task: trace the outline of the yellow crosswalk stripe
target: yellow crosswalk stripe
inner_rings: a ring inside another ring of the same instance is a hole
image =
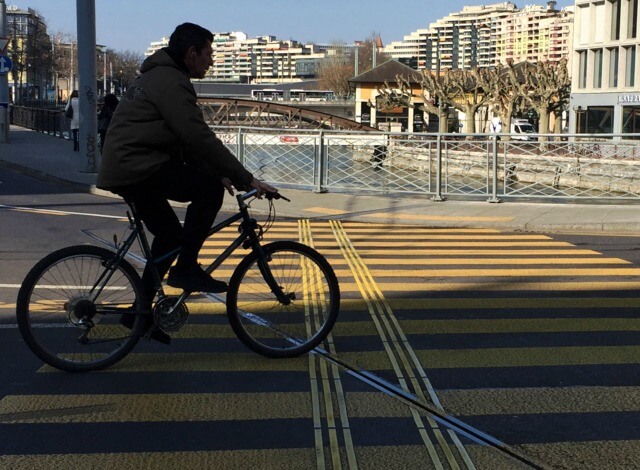
[[[93,469],[106,468],[129,469],[155,468],[172,469],[186,469],[191,468],[214,469],[222,468],[231,469],[245,469],[249,461],[256,468],[264,469],[271,468],[290,468],[291,462],[295,462],[301,468],[315,468],[315,453],[313,448],[308,449],[253,449],[245,450],[239,449],[219,451],[175,452],[151,452],[101,453],[61,454],[27,455],[0,455],[0,467],[13,469],[26,468],[33,470],[72,469]]]
[[[506,414],[579,413],[625,412],[640,412],[640,403],[637,399],[640,394],[640,388],[635,386],[601,387],[587,386],[583,387],[529,388],[521,388],[481,390],[444,390],[439,394],[449,410],[459,410],[464,409],[466,413],[477,415],[495,415]]]
[[[306,358],[302,357],[280,361],[274,361],[252,353],[241,353],[230,355],[203,352],[191,353],[138,353],[134,351],[118,364],[106,370],[107,373],[128,372],[168,372],[179,371],[206,372],[247,371],[307,371]],[[59,372],[58,370],[45,365],[38,372]]]
[[[469,349],[454,350],[450,349],[440,350],[418,351],[418,355],[427,368],[472,368],[495,367],[546,366],[591,365],[616,364],[640,364],[640,346],[594,346],[572,347],[555,346],[553,347],[497,348]]]
[[[245,420],[304,418],[310,418],[310,398],[307,392],[287,392],[285,393],[253,393],[215,394],[203,393],[181,394],[142,394],[76,395],[71,403],[67,395],[15,395],[4,397],[0,402],[0,422],[9,423],[61,423],[84,422],[127,422],[182,421]]]

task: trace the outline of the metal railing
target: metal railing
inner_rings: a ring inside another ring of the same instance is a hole
[[[638,134],[611,135],[555,134],[502,135],[488,134],[415,134],[386,132],[219,127],[213,129],[245,166],[257,177],[277,184],[319,191],[362,192],[389,194],[422,194],[440,202],[448,198],[485,200],[491,201],[532,199],[538,200],[623,201],[640,202],[640,142]],[[69,121],[62,110],[13,106],[13,124],[66,138],[69,133]]]
[[[61,108],[37,108],[25,106],[12,106],[10,114],[10,123],[23,127],[56,136],[61,137],[69,137],[70,131],[70,120],[64,116],[64,110]]]
[[[465,135],[455,134],[403,134],[348,131],[307,131],[295,129],[233,128],[214,128],[217,134],[255,176],[278,184],[323,191],[423,194],[439,201],[448,198],[482,199],[492,202],[534,198],[538,200],[579,200],[640,201],[640,142],[637,135],[572,135],[566,134],[528,135],[528,141],[514,140],[523,136],[486,134]]]

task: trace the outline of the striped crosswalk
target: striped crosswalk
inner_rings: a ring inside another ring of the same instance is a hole
[[[266,241],[289,238],[313,246],[328,258],[340,281],[342,296],[340,319],[322,348],[354,370],[367,371],[431,408],[454,417],[553,467],[566,465],[566,454],[590,442],[639,449],[640,434],[634,425],[610,437],[612,427],[601,420],[633,421],[640,413],[640,266],[545,235],[504,233],[487,229],[438,229],[354,222],[293,220],[280,222],[266,234]],[[383,393],[318,355],[275,361],[254,355],[238,342],[226,321],[224,305],[193,297],[189,302],[190,319],[170,348],[143,342],[123,362],[105,372],[78,376],[64,375],[47,366],[38,366],[33,388],[16,390],[0,399],[0,437],[11,437],[0,451],[0,466],[8,468],[90,468],[112,464],[126,468],[153,467],[161,461],[164,468],[389,468],[520,468],[515,460],[495,448],[479,446],[421,409]],[[209,264],[238,233],[229,228],[206,242],[199,261]],[[217,277],[228,279],[244,253],[240,249],[215,272]],[[56,436],[36,454],[20,439],[34,440],[52,433]],[[119,437],[78,442],[66,438],[79,433]],[[0,319],[5,319],[16,305],[0,303]],[[61,376],[56,389],[46,388],[49,379]],[[558,430],[550,434],[547,428],[554,423]]]

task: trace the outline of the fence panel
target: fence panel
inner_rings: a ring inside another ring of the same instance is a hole
[[[571,140],[563,141],[527,142],[509,142],[504,144],[502,157],[505,174],[503,189],[505,196],[514,197],[562,198],[581,199],[593,198],[602,199],[640,199],[640,148],[636,143],[617,140]]]
[[[326,150],[326,188],[330,190],[357,191],[372,191],[384,193],[408,193],[427,194],[432,192],[432,169],[436,153],[436,142],[432,138],[424,139],[417,139],[412,135],[406,134],[364,133],[346,132],[340,133],[328,132],[324,135]]]
[[[443,169],[445,176],[443,180],[443,194],[448,195],[457,195],[461,194],[479,196],[488,196],[490,192],[490,169],[492,141],[485,136],[478,136],[476,140],[449,140],[443,139],[442,143],[444,164]]]
[[[315,159],[316,149],[319,140],[317,132],[307,133],[284,134],[281,130],[243,129],[239,132],[227,133],[220,133],[231,150],[243,152],[238,155],[246,168],[253,173],[256,178],[288,185],[311,189],[314,185],[316,172],[315,167]]]

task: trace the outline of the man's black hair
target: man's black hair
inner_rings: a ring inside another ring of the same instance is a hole
[[[169,49],[178,57],[182,59],[186,53],[190,46],[194,46],[198,54],[201,52],[202,48],[206,46],[208,42],[213,42],[213,34],[208,30],[198,25],[186,22],[176,27],[169,40]]]

